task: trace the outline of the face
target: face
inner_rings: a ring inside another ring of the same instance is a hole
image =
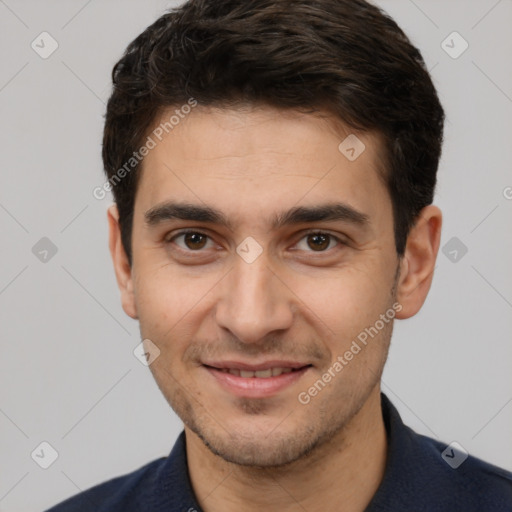
[[[388,349],[396,305],[396,278],[399,261],[395,249],[391,200],[378,170],[383,148],[374,134],[356,134],[366,147],[356,160],[347,158],[337,147],[351,132],[329,117],[270,109],[218,110],[197,107],[146,155],[135,201],[132,241],[133,264],[126,276],[123,303],[126,312],[140,321],[142,339],[149,339],[161,352],[149,367],[165,397],[188,428],[197,434],[212,451],[229,461],[244,465],[275,466],[295,461],[342,430],[360,409],[379,382]]]

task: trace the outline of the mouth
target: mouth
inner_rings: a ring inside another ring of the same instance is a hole
[[[211,362],[202,365],[222,388],[235,396],[249,398],[263,398],[272,396],[297,382],[312,366],[311,364],[286,361],[270,361],[258,365],[235,362]]]

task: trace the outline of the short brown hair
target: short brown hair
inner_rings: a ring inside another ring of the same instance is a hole
[[[393,20],[380,9],[362,0],[190,0],[160,17],[130,44],[113,70],[113,91],[106,110],[102,155],[107,178],[111,179],[142,143],[153,123],[164,108],[183,105],[192,97],[201,105],[227,107],[246,102],[290,109],[323,109],[335,115],[346,125],[356,130],[375,131],[382,135],[385,144],[386,182],[393,206],[395,243],[398,255],[403,255],[409,231],[422,208],[432,203],[443,138],[444,111],[420,53]],[[139,164],[112,188],[119,211],[122,243],[131,262],[131,234]]]

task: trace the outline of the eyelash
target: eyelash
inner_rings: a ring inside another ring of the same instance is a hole
[[[305,238],[310,235],[323,235],[329,237],[330,240],[334,240],[338,243],[334,248],[323,250],[325,251],[306,251],[308,252],[320,254],[326,254],[330,252],[335,248],[341,246],[345,246],[348,244],[338,237],[328,232],[316,230],[311,230],[304,233],[297,243],[301,241]],[[184,236],[190,234],[197,234],[206,237],[211,241],[211,237],[205,233],[201,231],[193,230],[186,230],[177,233],[170,238],[164,241],[168,244],[172,243],[179,237]],[[178,249],[183,252],[190,254],[191,253],[201,253],[204,251],[202,249],[196,250],[184,249],[178,246]]]

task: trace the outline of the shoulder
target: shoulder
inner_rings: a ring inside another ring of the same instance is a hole
[[[130,473],[114,478],[90,488],[65,500],[51,508],[46,512],[83,512],[87,511],[104,512],[113,512],[120,511],[127,512],[145,510],[141,504],[154,486],[158,472],[167,459],[163,457],[151,462]]]
[[[468,454],[458,443],[447,444],[418,433],[403,423],[397,410],[386,396],[382,393],[382,409],[388,437],[388,453],[384,477],[366,512],[393,512],[415,510],[415,512],[450,512],[461,509],[465,512],[512,512],[512,473]]]
[[[409,468],[410,474],[416,475],[412,479],[418,487],[416,491],[424,495],[424,504],[430,504],[424,509],[437,511],[453,510],[499,512],[510,512],[512,508],[512,473],[502,468],[493,465],[469,454],[453,443],[449,445],[426,436],[421,435],[406,427],[412,444],[411,451],[415,460]]]
[[[448,445],[425,436],[414,433],[417,441],[417,446],[422,455],[421,459],[428,465],[432,479],[436,485],[439,502],[447,501],[447,493],[451,494],[454,505],[466,510],[507,511],[512,510],[512,473],[466,453],[452,444]]]

